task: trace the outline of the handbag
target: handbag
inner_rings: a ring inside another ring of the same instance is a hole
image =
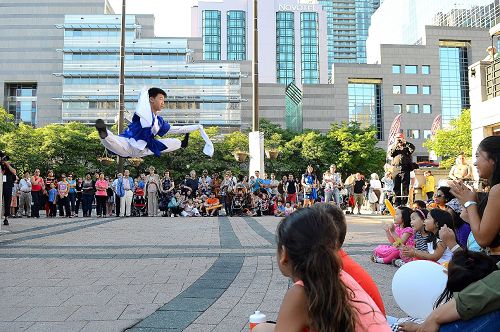
[[[376,194],[372,191],[370,191],[368,196],[369,202],[369,203],[373,204],[378,202],[379,200]]]

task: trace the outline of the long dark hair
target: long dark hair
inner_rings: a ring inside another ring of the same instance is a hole
[[[453,223],[453,219],[452,215],[448,212],[444,210],[437,208],[432,209],[428,212],[434,220],[437,226],[438,230],[436,233],[430,232],[427,238],[427,242],[433,242],[433,249],[436,249],[437,245],[437,239],[439,239],[439,235],[438,231],[445,225],[449,228],[455,231]]]
[[[489,136],[482,140],[477,149],[487,153],[488,157],[494,161],[494,168],[492,174],[488,180],[488,184],[492,187],[495,185],[500,183],[500,136]],[[485,210],[488,200],[488,194],[484,198],[479,200],[478,209],[481,219]]]
[[[477,149],[487,153],[488,157],[494,161],[494,168],[492,174],[488,180],[491,187],[495,185],[500,183],[500,136],[489,136],[482,140]]]
[[[443,292],[439,297],[433,307],[436,308],[441,304],[450,300],[454,292],[459,292],[472,283],[482,279],[497,269],[496,262],[493,258],[483,253],[464,250],[465,251],[459,251],[454,254],[448,265],[448,279],[445,290]]]
[[[296,211],[281,221],[278,226],[276,234],[279,253],[283,246],[287,250],[292,267],[293,276],[303,281],[308,304],[309,326],[312,330],[320,332],[343,331],[354,332],[356,323],[355,315],[349,301],[353,297],[352,293],[343,283],[340,278],[341,268],[341,261],[337,254],[338,238],[337,229],[330,219],[323,217],[319,211],[311,208],[305,208]]]
[[[411,227],[411,215],[414,211],[410,208],[405,206],[401,206],[401,205],[396,208],[401,211],[403,223],[403,228]]]

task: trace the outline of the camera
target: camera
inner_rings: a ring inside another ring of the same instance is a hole
[[[9,156],[4,152],[0,150],[0,162],[5,162],[9,160]]]

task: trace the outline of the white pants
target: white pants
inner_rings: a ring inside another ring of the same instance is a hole
[[[131,190],[127,190],[126,189],[124,197],[120,197],[120,212],[121,216],[130,216],[131,214],[131,207],[132,203],[133,193]]]
[[[123,157],[133,157],[137,158],[151,155],[154,153],[146,147],[142,149],[135,145],[136,142],[131,139],[115,135],[108,130],[106,139],[100,139],[104,147],[116,154]],[[184,134],[193,132],[199,130],[201,135],[205,141],[204,153],[212,157],[213,153],[213,145],[201,125],[189,125],[187,126],[171,126],[168,132],[170,134]],[[181,140],[174,138],[163,138],[158,140],[166,146],[167,148],[160,153],[165,153],[177,150],[177,149],[181,148]]]
[[[183,217],[200,216],[199,211],[198,212],[197,208],[193,208],[190,212],[182,211],[181,214]]]

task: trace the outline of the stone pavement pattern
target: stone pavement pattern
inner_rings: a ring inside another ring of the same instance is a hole
[[[0,331],[248,331],[247,317],[256,310],[264,312],[268,319],[275,320],[283,296],[290,284],[289,280],[281,275],[275,259],[274,231],[279,218],[220,217],[216,218],[135,218],[13,219],[10,226],[2,228],[12,232],[0,235]],[[371,250],[378,244],[386,241],[381,223],[390,219],[379,216],[347,216],[348,232],[344,248],[352,257],[368,270],[380,288],[389,315],[403,316],[392,297],[390,281],[397,268],[372,263],[369,258]]]

